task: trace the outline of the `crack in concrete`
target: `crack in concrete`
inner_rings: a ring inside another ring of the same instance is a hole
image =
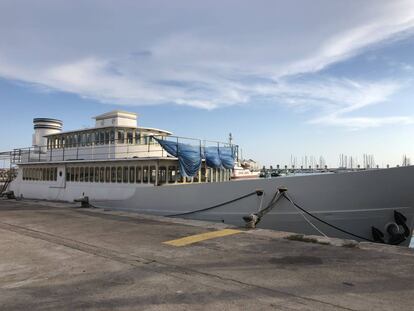
[[[344,310],[355,311],[355,309],[348,308],[343,306],[308,297],[296,295],[291,293],[240,281],[235,279],[223,277],[218,275],[191,269],[158,261],[153,259],[149,259],[123,253],[71,239],[40,231],[4,222],[0,222],[0,228],[4,230],[8,230],[16,233],[45,241],[51,243],[63,246],[83,252],[125,264],[138,267],[147,266],[154,268],[154,272],[168,275],[185,280],[189,280],[189,275],[194,282],[193,274],[206,278],[202,284],[206,286],[223,290],[228,290],[228,285],[241,286],[245,288],[254,288],[260,290],[264,297],[260,298],[256,295],[241,294],[251,298],[269,301],[265,298],[275,298],[275,294],[279,296],[278,298],[289,297],[297,299],[297,303],[302,304],[306,301],[333,307]],[[211,279],[215,279],[227,283],[222,286],[215,286],[210,283]],[[286,309],[286,305],[279,306]],[[275,305],[273,299],[271,304]],[[159,270],[166,268],[168,270]]]

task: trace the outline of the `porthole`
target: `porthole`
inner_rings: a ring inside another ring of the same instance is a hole
[[[62,171],[59,171],[59,177],[62,177],[62,173],[63,175]]]

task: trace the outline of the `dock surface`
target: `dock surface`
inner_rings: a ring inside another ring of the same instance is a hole
[[[149,216],[87,208],[77,208],[74,204],[28,201],[0,200],[0,310],[240,310],[412,310],[414,293],[414,253],[412,249],[363,243],[358,244],[334,241],[336,245],[317,244],[314,239],[268,230],[246,231],[226,225]]]

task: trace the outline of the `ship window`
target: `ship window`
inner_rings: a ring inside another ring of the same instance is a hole
[[[143,135],[143,144],[146,144],[144,145],[148,144],[148,136],[147,135]]]
[[[83,182],[85,174],[85,169],[84,167],[80,167],[79,170],[79,181],[82,181]]]
[[[161,166],[160,168],[159,166],[158,175],[158,184],[165,184],[166,182],[166,168],[165,166]]]
[[[122,167],[117,167],[117,182],[120,183],[122,182]]]
[[[80,176],[79,181],[82,182],[84,181],[84,167],[80,167],[80,175],[79,173]]]
[[[94,167],[90,167],[89,170],[90,174],[89,175],[89,181],[92,182],[94,181]]]
[[[118,143],[122,144],[124,143],[125,135],[124,130],[122,129],[118,129],[117,133],[117,137]]]
[[[90,133],[90,144],[92,145],[96,144],[95,139],[95,133],[96,132],[92,131]]]
[[[181,174],[179,169],[177,169],[177,174],[176,179],[178,183],[182,183],[183,181],[183,176]]]
[[[207,168],[203,167],[201,169],[201,182],[206,182],[206,169]]]
[[[196,172],[198,173],[193,177],[193,182],[198,182],[199,181],[199,177],[200,171]]]
[[[46,168],[42,168],[42,173],[41,180],[45,181],[46,179]]]
[[[134,168],[133,166],[129,168],[129,181],[130,183],[134,183],[135,181],[135,166]]]
[[[141,167],[139,166],[137,167],[136,168],[136,183],[141,183],[141,176],[142,178],[141,173]]]
[[[99,172],[99,182],[102,182],[100,183],[104,182],[105,167],[104,169],[104,167],[100,167]]]
[[[73,182],[74,180],[74,167],[71,167],[70,170],[70,181]]]
[[[115,167],[111,167],[111,182],[114,183],[116,182],[116,169]]]
[[[115,131],[116,130],[112,129],[110,131],[110,143],[113,144],[114,144],[115,136]]]
[[[128,144],[132,144],[133,142],[133,132],[132,130],[128,130],[127,133],[127,142]]]
[[[78,140],[78,136],[79,135],[75,134],[73,136],[73,147],[76,147],[77,145]]]
[[[176,175],[176,167],[174,166],[169,166],[168,169],[168,183],[175,183]]]
[[[111,178],[111,174],[110,167],[106,167],[105,170],[105,182],[108,182],[106,183],[110,182]]]
[[[86,142],[86,135],[87,134],[83,133],[81,135],[81,145],[84,146],[85,146]]]
[[[144,166],[143,169],[143,183],[148,183],[148,166]]]
[[[66,180],[67,182],[70,181],[70,169],[68,168],[66,168]]]
[[[105,137],[105,133],[102,129],[100,132],[99,130],[99,144],[104,144]]]
[[[123,170],[123,182],[126,183],[128,182],[128,167],[124,167]]]
[[[79,167],[75,167],[75,182],[79,182]]]
[[[89,168],[87,167],[85,167],[84,172],[84,182],[88,182],[89,180]]]
[[[95,182],[99,182],[99,167],[95,167],[95,175],[94,173],[95,177]]]
[[[156,181],[156,167],[154,166],[150,166],[150,183],[153,183],[153,185]]]
[[[136,130],[135,135],[135,144],[140,144],[141,142],[141,135],[139,131],[140,130]]]
[[[106,130],[105,133],[105,144],[109,144],[110,137],[108,136],[110,136],[109,131],[110,130]]]

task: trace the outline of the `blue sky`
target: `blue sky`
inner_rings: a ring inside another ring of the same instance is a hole
[[[324,157],[328,165],[337,166],[340,153],[354,156],[362,164],[362,154],[374,154],[377,165],[399,164],[404,153],[414,159],[414,107],[412,101],[414,93],[414,3],[410,1],[241,1],[98,1],[0,1],[0,102],[3,120],[0,124],[0,150],[30,145],[33,117],[55,117],[63,120],[65,130],[91,126],[93,116],[114,109],[138,112],[140,125],[164,128],[178,135],[225,141],[230,131],[245,155],[267,165],[289,165],[292,153],[300,166],[302,156]]]

